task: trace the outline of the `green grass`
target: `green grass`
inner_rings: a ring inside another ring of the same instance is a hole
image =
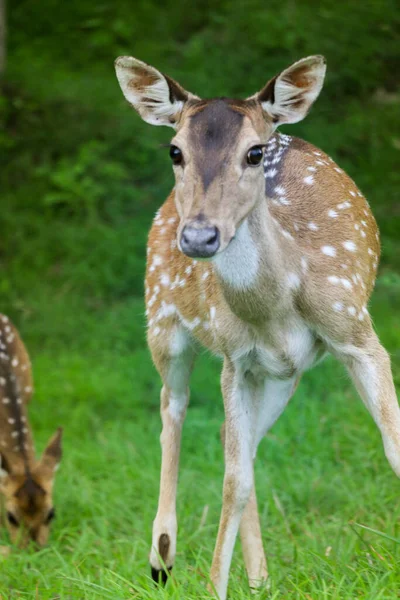
[[[25,320],[24,333],[33,358],[36,386],[31,415],[39,449],[58,424],[65,426],[65,448],[62,467],[58,473],[55,497],[58,514],[49,546],[38,553],[16,551],[2,560],[0,590],[5,598],[105,598],[116,599],[207,598],[206,586],[220,510],[223,461],[218,432],[223,416],[219,387],[219,362],[202,355],[192,380],[192,399],[184,431],[178,508],[179,520],[178,554],[172,578],[165,591],[156,590],[149,576],[147,558],[158,493],[160,421],[158,411],[159,381],[145,346],[142,301],[134,299],[80,314],[67,294],[52,302],[52,310],[42,309],[48,317],[44,331],[41,318],[34,314]],[[399,484],[384,457],[379,434],[341,367],[331,359],[305,376],[289,407],[261,445],[256,468],[263,537],[269,561],[270,590],[259,594],[259,598],[328,599],[392,599],[398,597],[400,578]],[[400,375],[399,318],[393,311],[396,296],[393,282],[385,283],[384,278],[378,284],[372,307],[378,329],[392,354],[395,374]],[[248,598],[249,592],[238,543],[231,568],[230,598]],[[4,532],[0,543],[9,543]]]

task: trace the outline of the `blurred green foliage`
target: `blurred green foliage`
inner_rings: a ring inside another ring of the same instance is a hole
[[[3,273],[0,288],[6,307],[25,309],[46,285],[50,290],[69,289],[91,305],[141,294],[146,234],[153,214],[172,186],[171,166],[161,143],[170,140],[170,131],[146,126],[127,106],[118,87],[113,68],[114,57],[131,53],[174,77],[189,89],[205,97],[217,95],[248,96],[278,71],[303,56],[314,53],[324,54],[329,64],[326,85],[314,109],[304,122],[285,129],[322,147],[350,173],[369,198],[383,233],[383,269],[399,268],[400,207],[398,202],[400,133],[398,74],[399,70],[400,15],[396,0],[338,3],[332,0],[296,2],[292,0],[209,1],[108,1],[72,0],[67,3],[44,0],[39,11],[36,0],[22,0],[8,7],[8,63],[0,106],[0,185],[2,198],[0,256]]]

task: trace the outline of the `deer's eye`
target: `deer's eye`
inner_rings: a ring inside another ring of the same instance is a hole
[[[56,515],[54,507],[50,509],[45,520],[45,524],[47,525],[48,524],[54,519]]]
[[[182,164],[183,159],[183,155],[181,151],[177,146],[171,145],[169,151],[170,157],[174,165],[178,165]]]
[[[9,523],[15,527],[18,527],[19,525],[19,523],[15,516],[11,512],[7,511],[7,519]]]
[[[260,164],[262,160],[263,156],[263,150],[262,146],[254,146],[248,151],[246,160],[248,165],[252,166],[256,166]]]

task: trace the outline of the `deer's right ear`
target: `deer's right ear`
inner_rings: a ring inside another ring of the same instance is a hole
[[[60,426],[51,438],[48,443],[38,464],[37,469],[41,476],[48,479],[53,479],[54,474],[58,467],[62,457],[62,429]]]
[[[145,63],[134,58],[124,56],[116,59],[115,64],[116,74],[123,93],[126,99],[135,109],[146,122],[155,125],[164,125],[176,128],[184,106],[189,98],[198,98],[185,90],[176,82]]]

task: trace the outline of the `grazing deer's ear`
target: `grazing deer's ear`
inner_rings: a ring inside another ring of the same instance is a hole
[[[164,125],[176,128],[184,106],[188,99],[197,97],[184,90],[178,83],[147,64],[132,57],[123,56],[116,59],[115,64],[116,74],[123,93],[126,99],[137,111],[146,122],[155,125]]]
[[[303,119],[318,96],[322,88],[326,70],[326,62],[323,56],[316,55],[308,57],[296,62],[269,81],[261,91],[250,97],[259,101],[266,114],[277,126],[284,123],[295,123]]]
[[[52,479],[56,470],[58,467],[62,457],[62,429],[61,426],[51,438],[48,443],[37,466],[37,470],[40,472],[41,476],[48,479]]]

